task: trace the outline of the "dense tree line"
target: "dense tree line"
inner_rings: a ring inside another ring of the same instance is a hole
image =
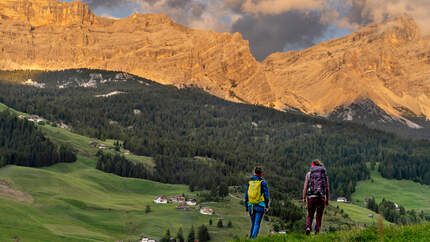
[[[417,150],[411,151],[407,150],[401,153],[391,153],[387,154],[379,165],[378,169],[382,176],[391,179],[407,179],[426,184],[430,186],[430,157],[428,154],[428,148],[427,141],[421,145],[419,152],[415,151]]]
[[[61,162],[73,162],[77,159],[75,153],[72,148],[66,145],[60,145],[59,147],[46,138],[34,124],[28,121],[19,119],[8,110],[6,110],[0,113],[0,167],[10,164],[22,166],[35,167],[40,167],[52,165]]]
[[[98,159],[96,168],[102,171],[109,173],[113,173],[123,177],[127,177],[147,179],[154,179],[152,174],[146,166],[142,163],[135,163],[128,160],[123,156],[118,154],[112,154],[100,152],[97,153]]]
[[[303,209],[299,207],[291,201],[287,195],[282,199],[273,199],[270,206],[269,215],[277,217],[281,219],[284,224],[282,228],[283,230],[292,231],[302,231],[304,226],[300,223],[304,221]]]
[[[157,156],[156,159],[158,161],[155,170],[146,166],[142,163],[135,163],[118,154],[111,154],[100,151],[97,153],[98,159],[96,168],[105,172],[116,174],[120,176],[147,179],[167,183],[177,183],[190,184],[190,190],[197,188],[211,190],[207,193],[202,193],[203,197],[208,197],[212,200],[216,200],[219,198],[225,198],[228,194],[228,183],[236,183],[237,178],[226,176],[221,172],[223,168],[216,164],[212,166],[207,165],[192,159],[182,158],[177,158]],[[197,177],[195,172],[199,174]]]
[[[390,201],[383,199],[378,205],[373,197],[368,199],[367,208],[371,210],[384,216],[385,219],[390,222],[403,225],[415,224],[420,223],[426,219],[423,212],[419,214],[414,210],[407,210],[402,206]]]
[[[86,70],[70,70],[61,72],[31,73],[13,73],[13,79],[22,74],[36,81],[45,81],[46,88],[40,88],[0,83],[0,101],[19,110],[40,115],[49,120],[68,124],[77,133],[103,139],[110,138],[124,141],[124,147],[139,155],[154,156],[156,166],[154,171],[150,176],[143,166],[131,165],[124,161],[120,161],[125,168],[111,170],[116,164],[106,165],[101,169],[121,175],[146,178],[169,183],[184,183],[196,188],[212,189],[214,179],[219,179],[215,185],[242,185],[246,183],[247,175],[255,165],[262,165],[265,169],[265,178],[269,183],[274,195],[286,193],[294,197],[299,197],[303,185],[304,177],[310,165],[310,161],[315,158],[321,159],[327,167],[333,197],[342,196],[350,197],[358,181],[370,178],[366,162],[388,161],[390,157],[405,156],[405,159],[392,160],[394,166],[412,173],[402,172],[402,177],[423,182],[430,169],[426,164],[424,157],[430,156],[429,142],[402,140],[390,134],[349,123],[332,122],[320,117],[313,117],[294,111],[281,112],[265,107],[228,102],[194,88],[178,89],[171,86],[165,86],[134,76],[129,76],[128,81],[97,82],[97,88],[85,88],[80,85],[71,85],[67,88],[57,88],[58,80],[66,80],[72,84],[75,80],[88,81],[90,72],[103,74],[103,80],[112,80],[117,73],[113,72]],[[117,91],[123,93],[107,97],[96,96]],[[390,177],[384,171],[390,163],[386,162],[381,167],[384,177]],[[7,79],[8,75],[3,73],[0,78]],[[410,159],[416,159],[411,165],[407,164]],[[419,170],[414,176],[412,167]]]

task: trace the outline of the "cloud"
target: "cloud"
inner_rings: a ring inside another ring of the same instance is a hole
[[[308,47],[314,44],[315,40],[323,36],[328,27],[328,25],[320,21],[321,17],[318,12],[312,12],[305,14],[298,11],[289,11],[274,15],[263,15],[259,16],[255,15],[246,15],[235,22],[232,27],[232,31],[242,33],[245,39],[249,39],[251,50],[257,60],[262,60],[270,54],[277,51],[281,51],[285,49],[299,49]]]
[[[312,10],[321,9],[324,5],[325,0],[245,0],[241,6],[241,10],[248,13],[259,14],[281,14],[288,11],[297,10],[303,11],[306,10]]]
[[[126,0],[84,0],[85,3],[91,8],[112,8],[117,7],[124,4],[124,3],[128,3],[132,1]]]
[[[363,26],[370,23],[379,22],[406,14],[413,16],[422,31],[426,33],[430,33],[430,25],[428,24],[430,20],[430,1],[426,0],[348,0],[349,7],[349,12],[345,16],[345,18],[348,22],[357,26]]]

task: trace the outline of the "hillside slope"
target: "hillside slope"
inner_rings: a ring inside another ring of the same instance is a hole
[[[309,166],[309,161],[318,156],[330,170],[332,196],[350,196],[357,182],[369,178],[369,173],[365,162],[372,161],[391,162],[395,160],[407,169],[409,163],[404,159],[414,159],[414,167],[419,168],[415,174],[406,173],[404,178],[427,182],[424,178],[430,168],[429,162],[424,162],[429,153],[428,142],[419,142],[400,139],[392,135],[366,128],[356,124],[333,122],[294,111],[281,112],[265,107],[228,102],[194,88],[180,89],[170,86],[165,86],[127,73],[98,70],[76,69],[55,72],[33,71],[22,71],[0,72],[0,80],[19,81],[21,85],[0,82],[0,100],[12,107],[25,112],[39,115],[62,126],[66,125],[74,131],[87,136],[101,138],[109,138],[123,141],[125,148],[136,154],[154,157],[156,174],[145,178],[168,183],[188,184],[197,187],[210,189],[214,187],[213,177],[221,177],[214,184],[241,185],[246,181],[246,173],[257,165],[264,165],[266,170],[266,179],[276,181],[272,186],[279,198],[284,192],[298,198],[303,184],[303,177]],[[194,177],[197,172],[202,177]]]
[[[169,196],[184,194],[188,196],[198,198],[197,193],[190,193],[187,186],[164,184],[141,179],[124,178],[96,170],[96,159],[95,155],[98,149],[88,145],[90,141],[95,141],[109,145],[114,145],[112,140],[103,141],[78,135],[61,128],[46,126],[39,126],[46,136],[57,143],[68,143],[78,150],[78,159],[74,164],[63,163],[41,169],[12,166],[8,166],[0,169],[0,214],[2,218],[0,222],[0,241],[7,241],[17,238],[23,241],[96,241],[137,240],[142,234],[149,237],[159,239],[164,235],[168,228],[174,236],[181,226],[186,237],[192,225],[196,228],[203,224],[208,224],[210,217],[214,222],[214,226],[209,226],[209,231],[214,241],[225,241],[236,236],[241,237],[247,235],[249,220],[243,208],[236,199],[228,199],[222,202],[203,205],[213,208],[217,216],[200,215],[197,210],[185,211],[177,210],[175,204],[163,205],[155,205],[152,200],[161,195]],[[226,222],[232,220],[233,228],[220,229],[216,227],[217,217],[223,217]],[[262,234],[268,234],[270,227],[270,223],[263,223]],[[2,192],[8,186],[14,195],[6,197]],[[147,204],[152,208],[150,213],[145,212]],[[0,112],[6,107],[0,103]]]
[[[426,214],[430,214],[430,186],[417,183],[410,180],[404,180],[388,179],[381,177],[381,174],[376,170],[371,170],[371,179],[357,183],[356,191],[352,195],[353,202],[357,203],[365,207],[364,200],[365,198],[374,197],[378,203],[384,198],[391,201],[395,202],[409,210],[415,209],[418,213],[423,210]]]
[[[257,62],[250,52],[248,42],[238,33],[234,34],[195,30],[177,24],[164,15],[136,14],[123,19],[115,20],[94,15],[84,3],[77,1],[66,3],[53,0],[5,0],[0,3],[0,70],[28,69],[59,70],[73,68],[85,68],[124,71],[165,84],[172,84],[180,87],[194,85],[225,99],[274,107],[280,109],[294,108],[309,113],[327,115],[340,106],[346,106],[358,100],[369,99],[388,114],[398,117],[407,114],[426,119],[430,117],[430,94],[429,71],[430,45],[428,36],[423,36],[412,18],[407,16],[377,24],[373,24],[347,36],[319,44],[305,50],[271,54],[263,63]]]
[[[340,241],[338,242],[360,241],[364,242],[391,241],[401,242],[420,241],[427,241],[430,236],[430,226],[429,222],[424,224],[411,226],[395,226],[378,230],[375,226],[365,230],[355,230],[332,233],[322,234],[314,236],[307,236],[303,234],[274,235],[266,236],[262,236],[253,240],[247,239],[235,240],[243,242],[247,241],[264,242],[300,242],[304,241],[323,242]]]

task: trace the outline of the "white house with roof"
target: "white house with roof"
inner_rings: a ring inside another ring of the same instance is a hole
[[[338,197],[337,200],[337,202],[343,202],[344,203],[348,202],[348,201],[346,197]]]
[[[207,207],[203,207],[200,209],[200,213],[206,215],[213,215],[214,211],[213,213],[213,209]]]
[[[167,204],[168,202],[168,201],[167,197],[163,196],[159,196],[161,197],[157,197],[154,201],[154,203],[161,204]]]
[[[197,205],[197,201],[194,199],[189,199],[191,200],[187,200],[186,203],[188,206],[196,206]]]

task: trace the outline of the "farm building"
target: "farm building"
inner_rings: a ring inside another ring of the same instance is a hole
[[[337,202],[341,202],[345,203],[348,202],[347,198],[343,197],[338,197],[337,200]]]
[[[161,204],[167,204],[168,202],[168,201],[167,197],[163,196],[161,196],[157,198],[154,200],[154,203]]]
[[[185,203],[189,206],[196,206],[197,205],[197,201],[195,199],[191,199],[189,200]]]
[[[207,207],[203,207],[200,209],[200,213],[202,214],[209,215],[213,215],[213,213],[214,213],[212,209]]]
[[[183,196],[175,196],[171,198],[170,197],[170,201],[174,203],[184,203],[186,202],[186,198]]]

